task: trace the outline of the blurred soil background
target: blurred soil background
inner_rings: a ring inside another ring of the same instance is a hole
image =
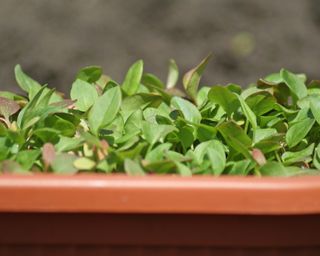
[[[69,90],[77,70],[86,65],[101,65],[105,72],[120,82],[131,63],[140,58],[144,60],[146,72],[156,72],[164,81],[166,77],[168,58],[175,58],[183,73],[193,66],[211,51],[214,56],[204,76],[203,83],[211,85],[232,82],[245,85],[271,72],[277,71],[283,66],[295,72],[305,72],[312,78],[320,78],[320,0],[314,0],[190,0],[79,0],[0,0],[0,90],[8,89],[16,90],[13,72],[14,65],[20,63],[28,74],[43,84],[48,83],[50,87],[55,87],[63,91]]]

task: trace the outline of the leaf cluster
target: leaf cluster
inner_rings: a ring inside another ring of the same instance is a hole
[[[189,176],[203,174],[219,176],[223,174],[230,175],[289,176],[319,173],[320,165],[320,81],[307,82],[305,75],[293,73],[285,69],[261,79],[244,89],[235,84],[205,86],[199,87],[201,77],[210,58],[209,56],[179,79],[179,70],[174,60],[170,60],[168,76],[166,82],[161,81],[156,75],[144,72],[143,61],[139,60],[131,66],[121,83],[103,74],[101,67],[91,66],[80,69],[71,87],[70,95],[64,95],[39,83],[24,73],[18,64],[15,69],[16,81],[26,95],[20,95],[5,91],[0,91],[0,172],[19,173],[50,172],[60,174],[73,174],[81,172],[124,173],[131,175],[162,174],[177,174],[183,176]],[[181,80],[183,86],[177,86]]]

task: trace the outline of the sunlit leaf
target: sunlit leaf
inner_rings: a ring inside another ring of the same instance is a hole
[[[94,104],[89,112],[88,117],[88,122],[90,126],[90,127],[95,134],[97,134],[100,128],[109,124],[114,120],[120,108],[121,104],[121,92],[119,87],[114,87],[107,91],[101,96],[98,98]]]
[[[141,60],[139,60],[131,66],[128,72],[122,85],[122,88],[124,92],[128,95],[132,95],[136,93],[138,91],[140,84],[142,76],[143,70],[143,61]]]
[[[183,84],[186,91],[188,95],[191,99],[195,101],[196,99],[198,89],[201,77],[211,57],[211,54],[204,59],[194,68],[192,69],[184,75],[183,80]]]
[[[178,80],[179,76],[179,71],[178,67],[176,63],[173,59],[170,59],[169,64],[169,70],[167,79],[166,88],[169,89],[174,88]]]

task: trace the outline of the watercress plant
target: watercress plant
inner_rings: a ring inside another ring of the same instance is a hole
[[[305,75],[292,73],[284,69],[259,80],[245,89],[236,84],[205,86],[199,87],[201,77],[210,58],[209,56],[198,65],[185,74],[181,80],[183,91],[176,86],[179,81],[179,70],[174,60],[170,60],[168,77],[165,83],[153,74],[144,73],[143,61],[139,60],[131,66],[121,84],[103,74],[101,67],[95,66],[86,67],[79,71],[67,96],[41,85],[23,72],[18,64],[15,69],[16,82],[26,94],[22,95],[0,90],[0,171],[4,173],[19,173],[23,174],[41,172],[63,174],[73,174],[81,172],[124,173],[131,175],[164,174],[175,174],[186,176],[203,174],[212,175],[223,175],[288,176],[319,173],[320,164],[320,81],[315,80],[308,83]]]

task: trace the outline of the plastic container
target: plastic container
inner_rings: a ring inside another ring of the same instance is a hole
[[[114,256],[121,255],[231,255],[291,255],[320,255],[320,177],[272,178],[237,177],[199,177],[185,178],[170,176],[158,176],[138,177],[94,175],[59,176],[49,175],[18,176],[0,175],[0,255],[110,255]]]

